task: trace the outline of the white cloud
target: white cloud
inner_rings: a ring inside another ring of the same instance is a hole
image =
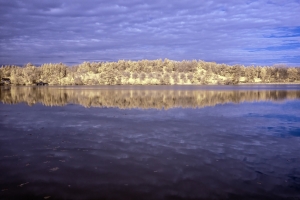
[[[299,1],[251,1],[247,3],[238,0],[230,1],[221,0],[209,1],[164,1],[154,0],[146,2],[137,0],[133,1],[122,1],[118,0],[100,1],[89,0],[85,1],[72,0],[44,2],[36,0],[29,0],[24,3],[12,0],[8,1],[0,0],[0,49],[4,56],[0,57],[0,63],[10,63],[23,64],[27,62],[37,63],[50,62],[60,62],[66,60],[74,62],[91,59],[100,60],[107,58],[111,60],[148,58],[146,59],[167,58],[176,60],[189,59],[197,59],[221,62],[246,64],[272,64],[292,58],[290,64],[300,65],[300,60],[297,45],[293,48],[280,50],[280,46],[288,45],[290,43],[284,36],[290,36],[289,40],[300,44],[299,38],[294,32],[294,27],[300,27],[299,14],[300,5]],[[278,51],[268,50],[268,47],[278,47]],[[52,60],[48,60],[38,54],[48,55]]]

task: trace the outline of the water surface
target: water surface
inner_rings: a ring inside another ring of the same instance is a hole
[[[300,199],[300,181],[300,90],[299,85],[254,85],[248,86],[146,86],[54,87],[0,87],[0,179],[1,199],[42,199],[51,195],[50,199]]]

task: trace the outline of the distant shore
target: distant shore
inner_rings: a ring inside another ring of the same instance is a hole
[[[87,62],[74,66],[67,66],[62,63],[48,64],[44,64],[40,66],[35,66],[30,63],[22,67],[10,65],[0,67],[1,84],[26,85],[111,85],[227,85],[250,84],[300,84],[300,67],[288,67],[280,65],[272,66],[251,66],[218,64],[213,62],[197,61],[198,60],[186,61],[173,61],[168,59],[151,60],[131,61],[121,60],[117,62]]]

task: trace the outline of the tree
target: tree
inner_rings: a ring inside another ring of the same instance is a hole
[[[12,70],[11,73],[10,80],[11,78],[11,83],[17,85],[21,85],[25,84],[25,82],[23,76],[22,69],[20,68],[16,68]]]
[[[267,74],[267,70],[264,66],[263,68],[261,68],[260,72],[260,76],[262,80],[262,82],[266,82]]]
[[[133,74],[132,72],[132,77],[133,79],[137,79],[138,77],[138,73],[134,72]]]
[[[173,79],[173,83],[176,84],[179,82],[178,76],[178,72],[172,72],[171,77]]]
[[[191,72],[190,71],[187,75],[188,81],[189,79],[191,83],[193,79],[193,73]]]
[[[36,67],[29,63],[30,64],[27,64],[23,70],[22,70],[25,83],[26,84],[32,84],[36,83],[39,78],[38,75]]]
[[[297,80],[297,78],[298,72],[296,68],[288,68],[287,70],[288,80],[289,82],[293,82]]]
[[[252,67],[247,67],[245,70],[245,74],[247,82],[251,82],[250,83],[255,81],[256,74],[256,70],[254,66],[250,66]]]
[[[162,76],[162,79],[161,84],[169,85],[170,83],[170,74],[166,73]]]
[[[139,77],[141,81],[144,81],[146,77],[146,75],[143,71],[143,73],[141,73]]]
[[[236,65],[232,67],[232,76],[233,76],[232,80],[233,84],[238,84],[240,80],[241,74],[241,67],[237,65]]]

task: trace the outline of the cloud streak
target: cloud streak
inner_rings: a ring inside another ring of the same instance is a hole
[[[77,63],[84,61],[107,61],[123,59],[148,59],[167,58],[175,60],[192,59],[197,59],[235,64],[245,64],[268,65],[281,62],[291,65],[300,65],[299,53],[300,47],[300,2],[296,0],[287,2],[279,1],[239,1],[235,0],[231,1],[220,0],[208,1],[160,1],[156,0],[148,1],[141,1],[137,0],[129,1],[114,0],[108,1],[80,0],[48,1],[29,0],[25,2],[13,0],[9,1],[0,0],[0,48],[1,52],[0,63],[5,64],[23,64],[29,62],[35,63],[54,62]]]

